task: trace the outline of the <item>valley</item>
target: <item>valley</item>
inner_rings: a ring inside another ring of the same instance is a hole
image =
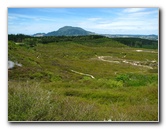
[[[94,121],[158,121],[159,90],[158,68],[159,64],[158,54],[158,45],[156,41],[137,39],[139,38],[125,39],[121,38],[115,39],[96,35],[84,36],[34,37],[22,37],[21,39],[12,35],[8,43],[8,57],[11,61],[20,63],[21,67],[16,66],[13,68],[8,70],[8,104],[9,108],[8,117],[9,121]],[[126,41],[132,41],[129,43]],[[146,40],[148,43],[144,43]]]

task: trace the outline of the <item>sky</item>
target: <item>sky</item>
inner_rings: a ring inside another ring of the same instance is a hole
[[[8,34],[24,34],[31,35],[37,33],[47,33],[52,31],[56,31],[60,28],[66,26],[80,27],[88,31],[94,32],[100,34],[144,34],[142,35],[157,34],[158,36],[159,28],[159,9],[157,8],[8,8]]]

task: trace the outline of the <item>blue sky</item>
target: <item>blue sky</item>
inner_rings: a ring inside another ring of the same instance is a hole
[[[49,33],[47,32],[55,31],[64,26],[69,26],[80,27],[86,30],[102,34],[146,34],[144,35],[153,34],[158,34],[159,24],[159,17],[158,13],[159,9],[157,8],[8,8],[8,34],[16,34],[20,33],[29,35],[34,34],[40,32]]]

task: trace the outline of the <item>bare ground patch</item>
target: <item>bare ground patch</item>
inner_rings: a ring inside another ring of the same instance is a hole
[[[102,61],[112,63],[119,63],[117,64],[123,63],[128,64],[133,66],[142,67],[150,69],[153,69],[154,67],[158,67],[158,62],[156,60],[148,61],[150,60],[145,61],[141,61],[129,60],[125,59],[115,58],[111,56],[99,56],[95,59]]]

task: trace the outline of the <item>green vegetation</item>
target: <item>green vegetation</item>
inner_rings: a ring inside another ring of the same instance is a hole
[[[152,40],[137,38],[114,38],[114,40],[118,41],[126,45],[133,47],[140,48],[144,48],[157,49],[158,47],[158,41],[156,40]]]
[[[18,39],[18,35],[12,37],[8,43],[8,54],[9,60],[16,62],[21,63],[22,67],[17,66],[10,70],[8,70],[9,81],[8,82],[8,120],[11,121],[102,121],[106,120],[117,121],[158,121],[158,62],[158,49],[146,49],[140,48],[138,53],[137,48],[133,48],[113,39],[95,35],[88,36],[68,37],[25,37],[19,42]],[[15,44],[17,43],[23,43],[24,44]],[[92,75],[94,78],[88,75]]]

